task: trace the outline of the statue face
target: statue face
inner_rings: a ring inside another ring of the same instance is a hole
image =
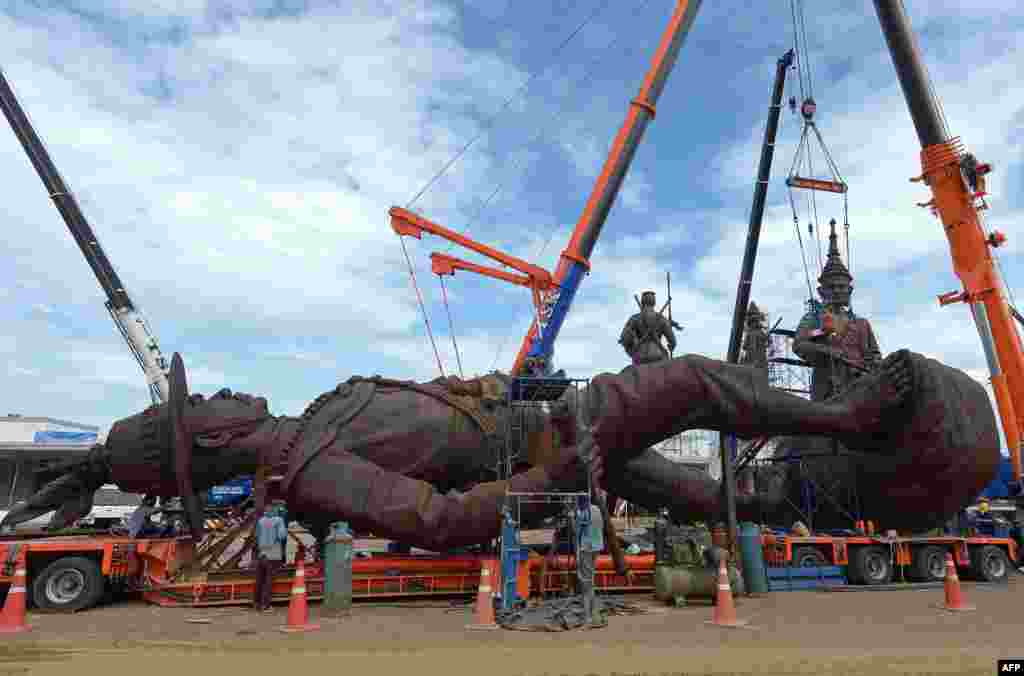
[[[844,307],[849,306],[853,290],[852,284],[848,283],[841,279],[834,279],[829,281],[828,285],[820,286],[818,290],[823,302],[827,305]]]

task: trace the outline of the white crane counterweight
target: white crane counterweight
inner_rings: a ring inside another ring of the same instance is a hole
[[[161,353],[156,339],[141,314],[135,307],[116,272],[104,253],[96,237],[71,193],[60,176],[41,140],[35,132],[2,71],[0,69],[0,107],[38,174],[107,297],[106,307],[143,371],[154,403],[162,403],[168,398],[167,364]]]

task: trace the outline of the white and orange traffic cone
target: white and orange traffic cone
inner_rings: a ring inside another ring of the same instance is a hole
[[[498,561],[493,558],[485,558],[482,563],[476,606],[476,624],[467,625],[465,629],[476,630],[494,630],[500,628],[495,619],[493,592],[493,582],[498,570]]]
[[[727,555],[724,551],[720,560],[717,601],[713,609],[712,619],[706,623],[718,626],[729,627],[742,627],[747,625],[749,621],[737,619],[726,562]]]
[[[955,611],[966,611],[975,610],[975,606],[964,604],[961,593],[960,583],[954,562],[951,553],[946,552],[946,571],[944,583],[945,599],[945,603],[940,607],[946,610]]]
[[[20,550],[16,558],[13,582],[9,588],[3,608],[0,612],[0,633],[21,633],[30,629],[26,622],[26,596],[27,592],[26,583],[27,578],[26,545],[21,545]]]
[[[301,547],[296,557],[296,569],[292,585],[286,627],[281,627],[281,631],[289,633],[313,631],[320,629],[320,624],[309,624],[307,594],[305,583],[304,552]]]

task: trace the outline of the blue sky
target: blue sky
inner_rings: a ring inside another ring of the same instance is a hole
[[[142,308],[167,354],[183,353],[193,391],[211,393],[222,386],[268,396],[274,414],[298,414],[314,396],[354,374],[429,379],[438,374],[398,240],[388,225],[387,208],[406,204],[471,137],[491,129],[414,207],[424,216],[551,269],[574,224],[674,6],[669,0],[514,2],[334,2],[270,0],[0,2],[0,64],[138,306]],[[610,217],[555,355],[559,366],[580,378],[626,365],[617,336],[641,289],[654,288],[663,299],[665,272],[671,272],[680,351],[724,357],[775,61],[793,44],[788,1],[704,3]],[[986,379],[983,353],[965,307],[938,308],[935,295],[958,288],[940,224],[916,205],[928,193],[906,179],[919,173],[919,147],[870,2],[809,2],[806,18],[820,128],[848,182],[856,309],[873,322],[884,353],[907,346]],[[104,296],[7,125],[0,132],[0,177],[5,185],[0,357],[8,372],[0,412],[57,417],[105,426],[148,405],[144,379],[103,308]],[[907,3],[950,126],[982,160],[994,163],[988,221],[1010,237],[999,256],[1010,288],[1019,283],[1024,94],[1014,86],[1024,63],[1014,46],[1024,35],[1024,20],[1009,2],[976,2],[968,16],[953,2],[932,0]],[[531,316],[527,291],[461,272],[446,282],[465,375],[509,368]],[[783,180],[796,150],[800,126],[787,109],[783,115],[752,298],[785,326],[797,323],[807,290]],[[438,280],[430,272],[429,252],[464,253],[435,238],[407,241],[447,373],[457,370]],[[587,15],[605,9],[553,60],[553,50]],[[818,217],[842,219],[839,198],[822,197]],[[489,123],[508,97],[538,71],[525,94]],[[793,76],[786,96],[799,93]]]

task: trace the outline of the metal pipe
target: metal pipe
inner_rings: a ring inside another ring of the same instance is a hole
[[[16,456],[13,461],[14,469],[11,487],[9,495],[8,508],[12,507],[14,504],[14,498],[16,494],[16,488],[20,473],[21,462]]]
[[[729,363],[738,363],[743,330],[750,294],[772,163],[787,69],[792,65],[795,52],[791,49],[778,60],[771,100],[748,227],[748,234],[737,292],[727,357]],[[730,548],[734,553],[738,530],[737,519],[733,464],[726,435],[720,434],[720,459],[722,470],[722,485],[725,496],[726,515]]]
[[[1000,366],[995,344],[984,303],[980,302],[972,302],[969,306],[974,316],[975,322],[977,328],[991,376],[994,377],[1001,375],[1002,371]]]
[[[942,117],[932,93],[932,89],[907,15],[902,0],[874,0],[876,11],[918,136],[922,147],[940,144],[948,140]]]
[[[1017,419],[1014,403],[1010,394],[1006,377],[1001,366],[996,345],[986,307],[983,301],[969,302],[973,314],[990,372],[990,379],[1002,422],[1015,480],[1021,476],[1021,464],[1020,431],[1014,423]]]

